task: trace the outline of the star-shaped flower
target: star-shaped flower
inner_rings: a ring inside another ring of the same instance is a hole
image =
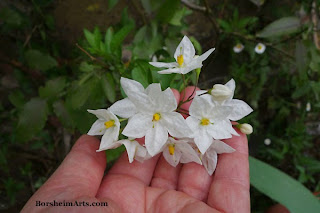
[[[244,50],[244,45],[240,43],[238,43],[233,47],[233,51],[236,53],[238,53],[242,52],[243,48]]]
[[[113,113],[108,110],[104,109],[99,109],[97,110],[88,110],[88,112],[93,114],[97,116],[98,120],[94,122],[92,126],[87,134],[90,135],[103,135],[101,141],[100,148],[107,146],[118,140],[120,125],[120,123],[118,119]]]
[[[184,163],[195,162],[199,164],[201,164],[201,160],[196,152],[189,143],[187,139],[184,139],[176,140],[171,137],[170,136],[167,142],[162,149],[163,151],[163,155],[167,162],[174,167],[176,167],[179,162]]]
[[[266,46],[262,43],[258,43],[255,47],[255,52],[259,54],[265,53],[264,52],[266,48]]]
[[[232,111],[232,107],[226,106],[222,106],[207,98],[205,98],[202,96],[195,96],[191,105],[189,111],[190,116],[186,120],[189,127],[193,130],[193,134],[190,137],[194,138],[194,141],[201,153],[204,154],[211,145],[214,139],[225,139],[230,138],[233,136],[230,134],[237,135],[239,134],[234,130],[230,121],[228,118]]]
[[[229,120],[235,121],[239,120],[246,116],[250,114],[253,110],[248,104],[241,100],[235,99],[233,99],[235,88],[236,87],[235,82],[232,78],[231,80],[227,82],[224,86],[228,87],[230,89],[231,93],[231,95],[227,97],[226,98],[226,99],[221,101],[214,98],[213,94],[212,96],[214,101],[218,102],[219,103],[223,106],[227,106],[232,108],[232,112],[231,113],[228,117]]]
[[[203,67],[202,66],[202,62],[207,59],[207,57],[216,49],[212,48],[210,49],[202,55],[198,56],[195,55],[195,49],[193,45],[187,36],[184,36],[182,40],[178,46],[174,54],[174,58],[176,59],[176,62],[167,63],[161,62],[148,62],[152,65],[156,67],[162,67],[169,68],[164,70],[158,72],[158,73],[163,74],[178,73],[182,74],[186,74],[195,69]]]
[[[177,105],[175,97],[171,89],[169,88],[164,91],[161,90],[160,84],[150,84],[145,90],[139,82],[121,77],[121,85],[128,98],[118,101],[109,108],[115,114],[125,118],[129,118],[128,123],[122,133],[124,135],[135,138],[140,138],[145,136],[145,145],[150,155],[153,156],[160,152],[161,148],[166,142],[168,138],[168,133],[174,137],[185,137],[189,135],[190,130],[186,124],[184,118],[179,113],[175,112]]]

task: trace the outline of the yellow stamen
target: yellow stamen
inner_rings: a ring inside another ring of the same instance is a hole
[[[174,144],[170,144],[168,145],[169,153],[170,155],[174,155],[175,147],[175,145]]]
[[[236,48],[241,49],[242,47],[242,45],[241,44],[237,44],[236,47]]]
[[[114,126],[115,121],[113,120],[108,120],[110,121],[106,121],[104,124],[107,129],[113,126]]]
[[[183,55],[182,54],[177,57],[177,62],[179,65],[179,67],[183,67],[182,66],[184,62]]]
[[[153,121],[159,121],[161,117],[160,113],[155,113],[153,116]]]
[[[206,126],[204,125],[209,125],[210,124],[210,120],[206,118],[202,118],[200,122],[201,125]]]
[[[258,45],[258,49],[261,50],[262,48],[262,46],[260,45]]]

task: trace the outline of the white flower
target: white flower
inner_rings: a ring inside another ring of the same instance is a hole
[[[241,100],[235,99],[233,99],[233,97],[235,89],[235,81],[232,79],[226,83],[225,86],[226,86],[232,91],[232,95],[229,98],[222,102],[217,102],[223,106],[227,106],[232,108],[232,112],[228,117],[229,120],[235,121],[239,120],[251,113],[253,110],[248,104]],[[209,95],[204,95],[201,97],[208,98],[211,96]]]
[[[309,101],[306,105],[306,110],[307,112],[311,111],[311,105]]]
[[[130,138],[128,139],[120,140],[111,144],[108,146],[100,147],[100,149],[96,152],[100,151],[117,148],[123,144],[126,148],[128,156],[129,162],[132,163],[134,159],[140,161],[138,162],[142,162],[150,157],[147,152],[146,148],[139,144],[136,140]]]
[[[233,48],[233,50],[235,53],[239,53],[244,49],[244,45],[240,43],[236,44]]]
[[[121,85],[128,98],[118,101],[110,107],[110,111],[121,117],[129,118],[128,123],[122,133],[124,135],[135,138],[140,138],[145,136],[145,145],[150,155],[153,156],[160,152],[161,149],[168,139],[168,133],[174,137],[188,137],[190,130],[181,114],[175,112],[177,105],[175,97],[171,89],[169,88],[164,91],[161,90],[160,84],[152,84],[145,90],[139,82],[121,77]]]
[[[216,168],[217,162],[217,154],[227,153],[231,153],[235,151],[232,147],[223,142],[218,140],[214,140],[212,144],[205,153],[202,158],[202,163],[206,169],[209,175],[212,175]]]
[[[99,109],[97,110],[88,110],[88,112],[93,114],[97,116],[98,120],[94,122],[91,128],[87,134],[90,135],[103,135],[101,140],[100,149],[104,147],[109,146],[113,143],[118,140],[120,125],[120,123],[118,119],[113,113],[108,110],[104,109]]]
[[[232,111],[232,107],[228,106],[222,106],[209,99],[202,97],[207,96],[212,97],[209,95],[204,95],[202,96],[196,96],[190,106],[189,111],[190,116],[186,120],[188,125],[192,129],[193,133],[190,137],[194,138],[195,143],[203,155],[213,142],[213,139],[223,139],[230,138],[233,136],[230,134],[238,135],[238,133],[234,130],[230,121],[228,118]]]
[[[215,84],[212,89],[211,92],[211,94],[213,98],[213,100],[218,101],[223,101],[228,99],[233,95],[233,91],[228,87],[224,85],[220,84]]]
[[[163,155],[167,162],[174,167],[176,167],[179,162],[184,163],[195,162],[199,164],[201,164],[201,160],[196,152],[188,142],[188,140],[180,139],[181,140],[176,140],[171,137],[170,136],[167,142],[164,146],[162,150],[163,150]]]
[[[242,133],[246,134],[247,135],[251,134],[253,132],[253,128],[250,124],[244,123],[245,124],[241,124],[237,125]]]
[[[184,36],[182,40],[178,46],[174,54],[174,58],[176,59],[176,62],[167,63],[161,62],[148,62],[152,65],[156,67],[161,67],[170,68],[157,72],[161,74],[165,74],[176,73],[185,74],[195,69],[203,67],[202,66],[202,62],[216,49],[212,48],[210,49],[202,55],[198,56],[195,55],[195,49],[193,45],[187,36]]]
[[[266,48],[266,46],[262,43],[258,43],[255,48],[255,52],[259,54],[265,53],[264,52]]]
[[[267,138],[264,140],[264,144],[268,146],[271,144],[271,139]]]

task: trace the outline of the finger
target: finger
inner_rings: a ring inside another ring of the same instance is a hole
[[[178,90],[174,89],[171,89],[176,99],[177,103],[179,103],[180,98],[180,94]]]
[[[108,173],[108,177],[110,175],[121,175],[133,177],[140,181],[145,185],[149,185],[151,181],[152,176],[159,157],[159,155],[156,155],[156,156],[144,161],[143,163],[137,162],[139,161],[134,161],[131,163],[129,163],[127,153],[123,153],[122,155],[113,166]]]
[[[181,92],[180,97],[180,101],[185,101],[189,99],[187,98],[191,99],[194,98],[195,94],[196,96],[196,91],[201,90],[198,88],[193,87],[195,86],[189,86],[187,87]],[[190,104],[191,106],[192,101],[189,101],[181,105],[181,109],[182,109],[188,112],[189,110]]]
[[[237,129],[236,129],[240,136],[234,136],[233,138],[225,140],[225,143],[233,147],[236,151],[232,153],[226,154],[222,154],[218,156],[218,162],[217,166],[210,189],[208,200],[208,204],[213,207],[223,212],[250,212],[250,197],[249,188],[250,188],[249,177],[248,147],[246,135],[242,133]]]
[[[183,164],[180,174],[178,182],[178,190],[187,194],[199,200],[206,201],[207,199],[210,186],[212,179],[212,178],[208,173],[203,166],[195,163],[193,163]]]
[[[86,135],[82,135],[77,141],[70,152],[59,167],[47,181],[32,197],[25,206],[34,207],[35,201],[41,199],[41,201],[52,201],[52,199],[59,200],[67,199],[68,200],[82,196],[95,196],[97,192],[103,176],[106,165],[105,153],[95,151],[99,148],[100,141],[94,137]]]
[[[151,186],[165,189],[170,190],[170,189],[174,190],[177,188],[177,184],[180,171],[181,167],[181,164],[179,164],[175,167],[174,167],[167,163],[167,162],[163,156],[162,155],[159,159],[155,169],[151,183]]]
[[[159,155],[156,156],[148,160],[146,160],[142,163],[135,161],[130,164],[126,152],[122,155],[104,178],[102,182],[99,190],[96,196],[98,198],[105,198],[110,199],[117,203],[124,212],[132,212],[133,210],[136,212],[144,212],[145,205],[142,199],[145,198],[145,190],[146,186],[150,184],[154,169],[156,165]]]

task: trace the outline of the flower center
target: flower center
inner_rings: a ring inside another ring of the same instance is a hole
[[[177,62],[179,65],[179,67],[183,67],[182,66],[184,62],[184,59],[182,54],[177,57]]]
[[[107,129],[113,126],[114,126],[115,121],[113,120],[108,120],[110,121],[106,121],[104,124],[106,128]]]
[[[242,45],[241,44],[237,44],[236,47],[236,48],[241,49]]]
[[[174,155],[175,147],[175,145],[174,144],[170,144],[168,145],[169,153],[170,155]]]
[[[155,113],[153,116],[153,121],[159,121],[161,117],[160,113]]]
[[[262,48],[262,46],[260,45],[258,45],[258,49],[261,50]]]
[[[200,122],[201,125],[205,126],[210,124],[210,120],[206,118],[202,118]]]

